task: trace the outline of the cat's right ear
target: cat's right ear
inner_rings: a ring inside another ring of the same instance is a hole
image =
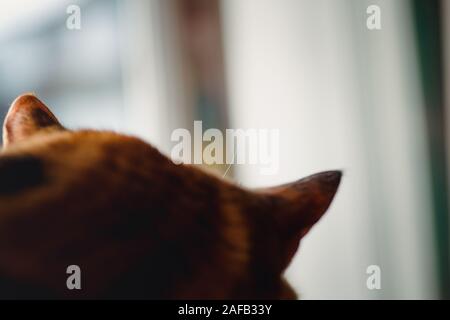
[[[328,208],[332,201],[337,191],[342,175],[341,171],[328,171],[312,175],[288,184],[271,188],[259,189],[259,193],[265,195],[266,199],[271,200],[264,210],[269,210],[269,215],[273,223],[273,227],[278,233],[278,237],[282,246],[279,251],[281,258],[280,263],[283,269],[287,266],[297,250],[301,238],[306,235],[312,227],[322,216]]]
[[[15,99],[9,110],[3,125],[3,146],[6,147],[11,144],[25,139],[43,129],[48,129],[63,130],[63,128],[57,119],[45,104],[40,101],[37,97],[32,94],[24,94]]]

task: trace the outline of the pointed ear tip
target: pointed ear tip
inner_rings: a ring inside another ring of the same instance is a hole
[[[329,171],[325,171],[314,174],[301,179],[296,182],[302,184],[306,182],[313,182],[317,184],[324,191],[329,194],[334,196],[340,184],[341,179],[343,174],[341,170],[331,170]]]
[[[317,177],[320,182],[325,185],[329,188],[330,188],[330,191],[336,192],[340,184],[342,177],[343,173],[342,170],[330,170],[332,171],[327,171],[317,174]]]
[[[28,92],[20,95],[13,101],[11,105],[11,109],[26,105],[29,105],[31,101],[31,103],[40,102],[40,101],[37,97],[33,92]]]
[[[36,97],[35,93],[24,93],[19,96],[13,101],[3,122],[3,127],[4,137],[3,135],[4,147],[15,141],[19,141],[26,137],[43,128],[50,127],[61,129],[63,128],[56,117],[46,105]]]
[[[329,170],[331,171],[326,171],[322,173],[324,177],[325,178],[329,180],[331,182],[335,182],[335,183],[339,184],[343,174],[343,171],[341,170]]]

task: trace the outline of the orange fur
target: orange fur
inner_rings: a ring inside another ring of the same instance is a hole
[[[339,171],[325,172],[281,187],[261,190],[246,190],[188,165],[176,165],[148,144],[136,138],[109,132],[88,130],[72,131],[63,128],[46,106],[33,95],[23,95],[13,103],[4,124],[4,148],[0,153],[0,297],[111,298],[195,298],[223,299],[236,298],[295,298],[295,293],[283,279],[282,274],[296,250],[300,239],[327,209],[337,189],[341,175]],[[67,290],[66,285],[66,267],[73,264],[80,265],[82,272],[82,290]]]

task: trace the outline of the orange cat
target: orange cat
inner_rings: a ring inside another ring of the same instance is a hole
[[[296,298],[295,293],[281,277],[297,249],[300,240],[329,207],[340,181],[341,173],[337,171],[322,172],[290,184],[267,189],[247,190],[207,174],[192,166],[177,165],[146,143],[136,138],[109,132],[87,130],[71,131],[64,128],[44,104],[32,95],[22,95],[13,103],[4,123],[4,147],[0,154],[0,298],[142,298],[159,299],[198,298],[227,299],[232,298],[277,299]],[[72,264],[81,268],[81,289],[69,290],[66,285],[67,269]]]

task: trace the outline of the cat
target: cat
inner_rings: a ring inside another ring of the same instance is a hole
[[[174,163],[150,145],[137,138],[112,132],[88,130],[71,131],[62,126],[46,105],[32,94],[23,94],[13,102],[4,122],[3,135],[3,148],[0,152],[0,298],[9,299],[79,299],[296,299],[296,294],[282,275],[297,250],[300,240],[320,218],[330,205],[341,179],[341,171],[326,171],[285,185],[254,190],[246,189],[204,172],[193,166]],[[81,271],[81,290],[68,290],[66,268],[71,265],[79,266]]]

